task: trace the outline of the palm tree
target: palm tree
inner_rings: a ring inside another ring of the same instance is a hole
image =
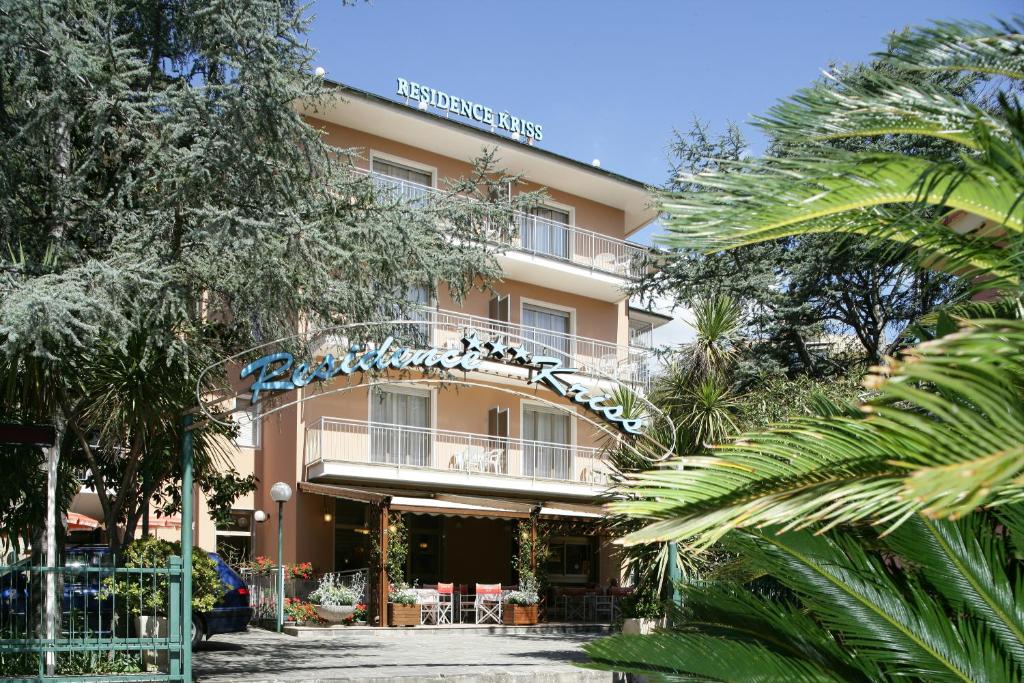
[[[666,195],[663,204],[674,244],[715,250],[819,232],[842,232],[912,246],[922,264],[952,269],[975,279],[990,296],[949,309],[962,327],[957,333],[920,344],[874,371],[868,380],[879,396],[858,407],[834,406],[819,417],[796,420],[761,433],[744,435],[702,457],[687,458],[685,469],[665,467],[629,478],[633,499],[616,504],[617,511],[648,519],[645,528],[630,535],[626,542],[685,539],[694,547],[707,547],[731,529],[780,524],[787,530],[823,523],[828,527],[867,519],[892,528],[919,512],[934,517],[958,517],[980,507],[1024,498],[1024,326],[1021,322],[1021,276],[1024,270],[1024,119],[1018,97],[1008,93],[1024,82],[1024,20],[994,26],[943,23],[897,36],[882,61],[893,67],[888,73],[850,86],[814,87],[777,106],[761,123],[776,139],[799,141],[800,155],[736,162],[728,172],[716,171],[685,178],[687,186],[700,186],[705,191]],[[996,76],[1009,86],[989,109],[959,101],[917,79],[900,80],[899,74],[915,70],[971,72]],[[834,139],[880,136],[916,135],[951,141],[962,147],[957,162],[866,151],[846,151],[824,144]],[[985,221],[980,229],[961,234],[947,225],[967,211]]]
[[[612,504],[637,527],[623,539],[629,545],[681,540],[686,549],[703,550],[715,544],[734,553],[736,566],[687,585],[674,631],[646,637],[614,637],[587,646],[595,667],[686,680],[757,681],[1017,681],[1024,675],[1024,576],[1021,565],[1024,501],[1024,323],[1020,279],[1024,269],[1024,117],[1014,91],[1024,80],[1024,21],[994,26],[943,23],[897,36],[882,60],[893,69],[865,82],[804,90],[760,121],[772,137],[793,143],[801,152],[782,159],[740,160],[727,169],[685,178],[684,186],[704,189],[664,197],[674,244],[713,250],[822,232],[844,233],[912,249],[923,267],[944,268],[973,279],[987,294],[986,301],[968,301],[926,318],[921,343],[873,370],[866,383],[877,395],[859,406],[822,405],[820,414],[733,439],[724,445],[628,478],[624,490],[630,499]],[[955,161],[836,149],[829,140],[883,136],[923,136],[950,141],[962,149]],[[1008,86],[991,107],[974,106],[899,74],[921,71],[983,73]],[[954,230],[965,213],[978,218],[972,231]]]

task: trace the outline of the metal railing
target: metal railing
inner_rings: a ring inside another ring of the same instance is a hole
[[[492,230],[496,241],[518,251],[566,262],[592,270],[628,278],[639,278],[646,269],[648,251],[645,247],[576,226],[517,211],[514,215],[514,230]],[[392,195],[394,199],[413,203],[425,201],[427,197],[442,192],[435,188],[353,166],[356,171],[368,174],[376,186]]]
[[[33,566],[26,564],[0,566],[0,677],[21,680],[43,680],[50,666],[56,676],[76,676],[75,680],[88,680],[87,676],[102,676],[103,681],[182,681],[183,639],[190,624],[181,624],[182,576],[181,558],[174,556],[165,567],[129,568],[70,563],[65,566]],[[47,615],[45,595],[48,587],[57,594],[56,607],[51,617]]]
[[[337,418],[323,417],[305,432],[305,462],[307,466],[322,462],[346,462],[483,474],[590,484],[607,483],[609,468],[599,448],[526,440],[522,439]]]
[[[276,620],[277,592],[277,579],[276,566],[263,571],[254,571],[250,569],[240,569],[239,573],[248,585],[252,610],[250,623],[257,625],[266,625]],[[310,579],[285,578],[284,586],[285,598],[292,598],[307,601],[318,586],[323,576],[332,575],[337,582],[354,588],[358,594],[356,602],[366,604],[369,599],[368,590],[369,570],[365,568],[325,573],[320,578]]]
[[[578,368],[582,373],[601,378],[608,378],[633,385],[634,389],[648,390],[651,378],[653,354],[647,350],[627,347],[600,340],[445,310],[424,309],[425,321],[434,322],[432,326],[424,325],[420,334],[426,343],[443,348],[460,348],[462,336],[471,329],[485,338],[501,338],[513,346],[521,344],[532,354],[561,357],[567,365]]]

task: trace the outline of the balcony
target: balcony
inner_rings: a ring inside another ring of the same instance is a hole
[[[307,480],[341,478],[394,483],[401,482],[430,486],[512,492],[523,491],[585,498],[592,497],[607,488],[610,469],[598,448],[533,441],[521,439],[328,417],[323,417],[305,431],[305,461]]]
[[[552,260],[594,272],[625,279],[638,279],[645,271],[648,251],[645,247],[576,226],[549,220],[521,212],[515,212],[515,230],[494,231],[500,235],[499,242],[515,251]],[[429,195],[442,193],[439,189],[357,168],[359,172],[368,174],[377,187],[391,194],[395,199],[410,202],[420,201]]]
[[[531,354],[561,357],[567,365],[579,369],[581,373],[599,379],[608,379],[627,384],[636,391],[645,392],[649,389],[654,369],[654,355],[650,350],[617,345],[610,342],[445,310],[423,309],[412,316],[434,324],[415,325],[402,325],[402,329],[395,331],[395,336],[420,345],[442,348],[462,348],[462,336],[469,331],[475,331],[483,338],[502,338],[511,346],[522,344]]]

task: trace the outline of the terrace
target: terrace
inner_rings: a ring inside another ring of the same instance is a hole
[[[599,448],[444,430],[330,417],[324,417],[307,427],[305,434],[305,464],[308,481],[327,480],[339,477],[369,481],[404,482],[460,488],[510,492],[528,490],[532,492],[588,499],[598,494],[607,486],[609,468]]]
[[[522,212],[514,212],[515,230],[494,232],[500,243],[520,253],[574,266],[589,272],[608,275],[625,280],[639,278],[647,267],[647,248],[594,231]],[[367,174],[377,186],[399,200],[413,202],[443,191],[436,188],[376,172],[355,168],[360,172]]]

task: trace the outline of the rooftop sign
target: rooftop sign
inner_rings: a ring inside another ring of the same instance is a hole
[[[402,78],[397,78],[397,95],[405,97],[472,120],[538,141],[543,139],[542,125],[512,115],[507,111],[496,112],[490,107],[462,98],[450,95],[442,91]]]

